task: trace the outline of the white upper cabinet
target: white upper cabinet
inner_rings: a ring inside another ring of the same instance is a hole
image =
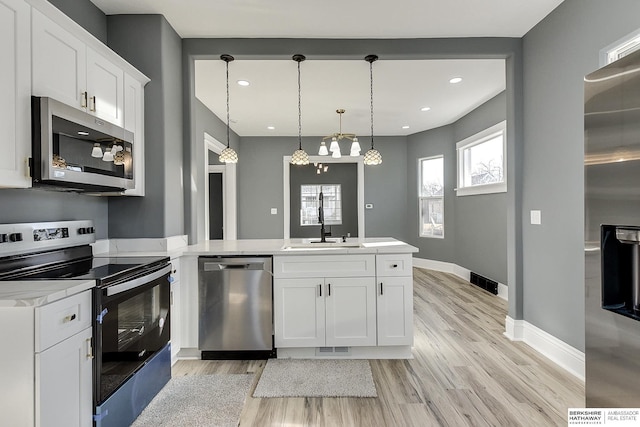
[[[124,73],[122,69],[96,52],[79,39],[37,10],[33,8],[32,17],[32,61],[33,73],[32,88],[34,96],[48,96],[72,106],[94,114],[100,118],[120,126],[124,125],[123,115]]]
[[[21,0],[0,0],[0,55],[3,59],[0,63],[0,129],[3,135],[2,144],[2,156],[0,156],[0,187],[26,188],[31,186],[31,180],[29,176],[28,161],[31,151],[30,112],[30,78],[31,66],[29,54],[30,48],[30,6]]]
[[[137,196],[145,196],[144,165],[144,96],[143,87],[141,83],[125,72],[124,77],[124,128],[134,134],[133,146],[133,150],[135,181],[135,187],[125,192],[126,195]]]

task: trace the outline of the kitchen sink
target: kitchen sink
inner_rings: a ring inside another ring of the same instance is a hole
[[[339,238],[334,239],[326,239],[326,242],[320,242],[320,239],[303,239],[299,242],[291,242],[283,246],[282,250],[322,250],[333,249],[356,248],[364,247],[357,241],[350,241],[344,242]]]

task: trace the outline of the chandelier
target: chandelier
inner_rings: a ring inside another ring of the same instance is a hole
[[[341,153],[339,144],[340,140],[346,138],[352,141],[350,152],[350,156],[356,157],[360,155],[361,148],[356,135],[352,133],[342,133],[342,116],[345,112],[344,108],[335,110],[339,115],[339,132],[327,136],[322,139],[318,153],[320,155],[327,155],[331,152],[333,158],[341,158]],[[327,150],[326,141],[330,139],[331,140],[329,148]]]
[[[298,165],[309,165],[309,157],[307,153],[303,150],[302,145],[301,120],[301,90],[300,67],[300,63],[307,58],[303,55],[299,54],[295,54],[292,58],[297,64],[297,68],[298,96],[298,137],[299,143],[298,148],[293,154],[291,160],[291,164]]]
[[[382,157],[379,151],[374,148],[374,120],[373,97],[373,71],[372,66],[374,61],[378,60],[378,55],[368,55],[365,57],[365,61],[369,62],[370,76],[370,110],[371,122],[371,148],[365,153],[364,158],[364,165],[380,165],[382,162]]]

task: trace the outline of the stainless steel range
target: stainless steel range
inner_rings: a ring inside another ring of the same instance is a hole
[[[29,224],[0,224],[0,280],[48,280],[65,279],[94,280],[96,284],[93,293],[94,384],[93,393],[95,426],[102,427],[130,425],[170,378],[170,275],[171,267],[168,257],[93,257],[91,243],[95,242],[95,230],[92,221],[66,221]]]

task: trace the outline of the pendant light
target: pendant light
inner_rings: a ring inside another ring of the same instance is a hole
[[[226,63],[226,101],[227,123],[227,147],[220,152],[219,161],[222,163],[238,163],[238,158],[237,154],[230,146],[230,129],[229,122],[230,124],[229,113],[229,62],[233,61],[234,57],[228,54],[224,54],[219,57]]]
[[[299,145],[297,150],[293,154],[291,160],[291,164],[298,165],[309,165],[309,157],[307,153],[302,149],[301,126],[301,95],[300,72],[300,63],[306,59],[305,55],[297,54],[293,55],[292,59],[297,62],[298,82],[298,121]]]
[[[364,156],[364,165],[378,165],[382,163],[382,157],[379,151],[374,148],[373,123],[374,116],[373,109],[373,79],[372,64],[378,59],[378,55],[368,55],[364,58],[370,65],[370,92],[371,124],[371,149],[366,152]]]

